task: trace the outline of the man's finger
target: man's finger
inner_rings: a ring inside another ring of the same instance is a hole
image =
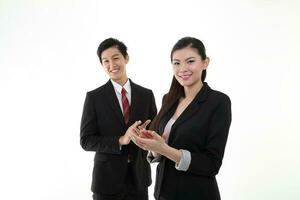
[[[144,128],[148,127],[147,126],[151,121],[152,120],[146,120],[141,126]]]
[[[131,126],[135,128],[137,127],[137,126],[141,124],[141,120],[137,121]]]

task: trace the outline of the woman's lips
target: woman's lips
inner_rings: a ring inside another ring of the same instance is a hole
[[[180,78],[184,80],[188,80],[190,78],[191,74],[185,74],[183,75],[179,75]]]

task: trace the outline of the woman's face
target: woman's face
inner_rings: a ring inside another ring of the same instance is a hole
[[[185,47],[187,48],[180,49],[173,52],[172,58],[172,62],[174,75],[176,79],[182,86],[186,87],[190,87],[202,81],[201,80],[202,71],[206,69],[209,63],[209,58],[202,60],[201,56],[198,53],[197,49],[189,47]]]

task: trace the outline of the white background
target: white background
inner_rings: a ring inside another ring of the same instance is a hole
[[[172,75],[169,53],[176,41],[184,36],[193,36],[202,40],[206,46],[211,61],[208,71],[207,81],[212,88],[228,93],[232,101],[233,119],[222,167],[217,177],[223,200],[300,200],[300,161],[299,157],[300,81],[300,27],[300,1],[277,0],[179,1],[166,1],[69,0],[0,0],[0,116],[1,126],[0,163],[0,199],[60,200],[65,199],[80,200],[91,199],[90,185],[93,160],[93,153],[84,151],[79,144],[79,129],[85,93],[103,84],[108,80],[97,58],[96,50],[100,42],[107,37],[115,37],[125,42],[129,49],[130,61],[127,66],[128,76],[134,81],[154,91],[158,108],[160,108],[162,95],[168,91]],[[149,194],[152,198],[153,184]]]

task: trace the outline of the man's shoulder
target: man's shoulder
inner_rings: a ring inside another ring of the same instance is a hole
[[[140,85],[131,81],[131,86],[132,88],[140,91],[140,92],[151,93],[152,93],[152,90],[143,86]]]
[[[106,87],[107,89],[109,82],[106,83],[98,87],[87,92],[88,95],[93,95],[91,96],[102,94],[104,93]]]

